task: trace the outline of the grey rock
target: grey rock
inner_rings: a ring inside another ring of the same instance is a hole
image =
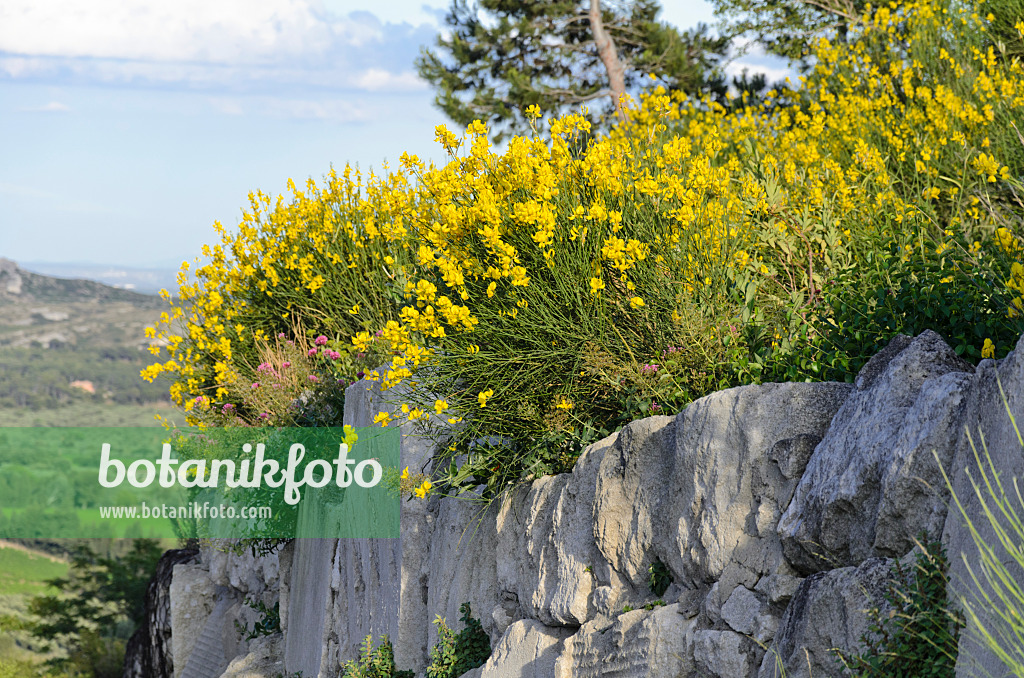
[[[762,601],[756,594],[743,586],[737,586],[721,609],[721,618],[735,631],[745,636],[753,637],[758,643],[763,644],[772,639],[776,631],[779,621],[778,617],[771,614]]]
[[[193,653],[194,648],[216,604],[217,590],[206,569],[197,563],[186,562],[174,565],[169,591],[171,631],[171,654],[176,678],[181,675],[183,669]]]
[[[1010,414],[1018,427],[1024,426],[1024,345],[1021,339],[1013,351],[1000,361],[984,360],[978,365],[959,431],[955,456],[946,467],[955,493],[983,543],[993,550],[995,558],[1007,565],[1010,577],[1016,582],[1024,582],[1024,572],[1001,545],[972,485],[971,479],[982,484],[982,495],[993,509],[991,499],[981,480],[983,467],[991,481],[995,470],[1009,498],[1007,503],[1019,513],[1020,509],[1015,487],[1018,479],[1024,479],[1024,454]],[[979,601],[979,595],[992,595],[993,591],[982,571],[980,553],[963,514],[954,504],[946,519],[943,538],[950,564],[948,593],[950,600],[964,609],[965,603],[973,608],[982,623],[997,637],[1008,630],[991,605]],[[960,678],[987,676],[998,678],[1014,675],[984,643],[978,643],[978,626],[968,616],[968,626],[961,631],[956,675]],[[981,590],[975,585],[968,562],[982,585]],[[1001,518],[998,525],[1014,534]],[[986,447],[991,460],[991,468],[986,457]]]
[[[158,563],[153,577],[146,588],[144,622],[127,643],[123,677],[128,678],[170,678],[174,677],[172,647],[171,600],[170,590],[174,566],[191,562],[198,553],[195,549],[184,549],[166,551]]]
[[[758,673],[758,678],[823,678],[843,676],[831,650],[835,648],[854,654],[858,653],[860,640],[868,629],[869,620],[865,611],[876,604],[885,612],[883,596],[893,563],[891,559],[873,558],[865,561],[857,567],[840,568],[812,575],[803,581],[786,610],[773,643],[765,654]]]
[[[695,666],[699,669],[701,676],[712,676],[718,678],[744,678],[750,675],[756,665],[754,652],[751,647],[752,643],[741,635],[730,630],[701,630],[694,633],[692,647]]]
[[[802,582],[804,578],[781,574],[775,574],[764,577],[760,580],[755,588],[756,591],[766,596],[771,603],[788,603]]]
[[[788,561],[804,575],[835,567],[854,565],[872,556],[900,557],[913,547],[913,541],[922,530],[936,537],[944,526],[946,494],[933,449],[942,464],[948,464],[952,457],[973,369],[953,352],[935,332],[927,331],[914,339],[898,338],[871,360],[858,377],[856,388],[835,417],[826,435],[815,449],[800,480],[793,500],[777,525]]]
[[[573,635],[563,641],[563,650],[555,662],[553,676],[557,678],[596,678],[600,676],[619,676],[623,678],[672,678],[695,675],[687,640],[696,623],[694,619],[686,619],[680,612],[678,605],[668,605],[651,611],[637,610],[620,614],[612,620],[600,617],[586,623]]]
[[[564,639],[571,635],[571,631],[565,627],[554,628],[546,626],[535,620],[520,620],[511,625],[494,648],[490,657],[480,669],[478,674],[479,678],[550,678],[554,673],[554,664],[562,649]]]
[[[677,583],[691,589],[718,583],[716,607],[725,601],[737,585],[754,586],[761,576],[774,573],[793,574],[784,559],[775,524],[789,503],[799,479],[784,476],[778,460],[790,457],[780,451],[779,441],[822,438],[852,387],[846,384],[820,383],[816,384],[770,384],[742,387],[714,393],[693,403],[676,418],[674,449],[623,435],[621,462],[606,454],[598,496],[602,500],[618,485],[618,496],[629,498],[630,504],[615,506],[616,512],[605,519],[599,502],[596,526],[613,520],[625,526],[650,524],[651,541],[647,558],[628,558],[598,542],[614,567],[628,576],[635,587],[645,586],[646,565],[656,556],[669,567]],[[630,454],[633,440],[646,446]],[[628,537],[635,541],[647,533],[642,529]],[[800,465],[784,463],[791,473]],[[800,449],[800,443],[787,445],[791,449]]]
[[[279,633],[269,636],[257,639],[248,647],[248,653],[239,656],[231,661],[220,678],[279,678],[284,675],[284,669],[282,637]]]

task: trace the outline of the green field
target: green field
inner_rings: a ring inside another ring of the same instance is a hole
[[[140,427],[161,426],[154,416],[159,414],[173,419],[176,413],[169,405],[152,403],[135,405],[124,405],[100,403],[77,402],[58,408],[34,410],[20,408],[0,409],[0,427],[50,426],[71,427]]]
[[[22,626],[30,620],[26,612],[29,598],[50,591],[45,581],[67,575],[69,567],[67,563],[54,560],[43,555],[5,546],[0,546],[0,678],[9,678],[32,675],[26,672],[41,660],[52,655],[43,647],[45,643],[32,637]]]
[[[45,592],[47,588],[45,581],[51,579],[65,576],[68,571],[68,564],[50,559],[44,556],[26,552],[12,548],[0,547],[0,596],[15,595],[37,595]]]

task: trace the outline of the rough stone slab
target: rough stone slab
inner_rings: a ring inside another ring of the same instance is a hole
[[[461,630],[459,607],[464,603],[470,603],[472,616],[480,620],[485,631],[489,634],[492,646],[496,645],[512,622],[522,617],[515,595],[506,591],[503,599],[497,583],[496,566],[499,559],[498,541],[494,526],[499,504],[495,503],[485,510],[481,504],[470,500],[443,498],[434,505],[437,513],[430,516],[433,528],[430,546],[427,581],[445,583],[427,587],[425,609],[445,619],[451,629]],[[425,628],[429,628],[424,650],[437,642],[437,628],[432,615]]]
[[[175,565],[190,563],[197,555],[196,549],[183,549],[166,551],[158,562],[156,572],[147,587],[145,602],[145,612],[143,624],[130,639],[126,651],[124,670],[124,678],[172,678],[174,674],[173,668],[170,588]]]
[[[174,564],[170,588],[171,652],[175,678],[179,678],[215,606],[217,590],[206,569],[197,563]]]
[[[426,502],[401,502],[400,539],[338,539],[329,556],[320,556],[327,566],[331,592],[325,596],[326,612],[322,617],[324,634],[317,666],[326,675],[344,662],[357,656],[360,645],[368,634],[373,636],[375,643],[383,633],[389,636],[394,646],[396,662],[401,668],[422,671],[426,666],[428,633],[433,617],[428,617],[427,602],[426,564],[430,554],[431,516]],[[344,423],[357,427],[372,426],[376,413],[388,409],[388,398],[401,398],[401,393],[382,394],[378,383],[362,380],[346,389]],[[401,466],[429,472],[434,441],[419,425],[402,424]],[[289,607],[289,626],[303,613],[302,608]],[[299,562],[297,550],[292,566],[294,571]],[[289,627],[286,647],[293,633]]]
[[[280,678],[285,675],[283,656],[282,637],[279,633],[254,640],[250,645],[248,653],[235,658],[229,664],[220,678]]]
[[[332,558],[336,541],[331,539],[298,539],[295,544],[291,570],[291,580],[288,589],[288,632],[283,646],[285,670],[293,673],[302,671],[303,675],[316,676],[320,669],[327,623],[326,616],[332,569]]]
[[[981,481],[980,470],[971,445],[972,439],[981,460],[985,463],[985,446],[1016,511],[1021,511],[1014,486],[1014,478],[1024,485],[1024,453],[1010,417],[1011,412],[1018,426],[1024,430],[1024,338],[1013,351],[1000,361],[984,360],[977,367],[957,443],[955,456],[946,466],[956,494],[985,544],[995,547],[996,557],[1004,563],[1012,563],[1012,559],[1002,549],[974,491],[968,473],[977,481]],[[983,623],[997,633],[1006,629],[995,618],[989,606],[975,602],[979,593],[964,561],[965,557],[984,583],[979,567],[979,551],[959,510],[954,506],[947,517],[943,537],[949,560],[949,596],[954,602],[964,598],[975,607]],[[1012,675],[991,651],[975,641],[977,630],[972,621],[961,632],[956,675],[960,678],[987,676],[998,678]],[[1016,582],[1024,582],[1024,571],[1011,564],[1010,574]]]
[[[679,605],[668,605],[651,611],[639,610],[622,613],[612,619],[602,616],[585,624],[572,636],[563,641],[563,649],[554,664],[554,678],[593,678],[604,677],[627,678],[676,678],[680,676],[696,676],[690,658],[692,653],[687,646],[687,636],[696,623],[694,619],[685,619]]]
[[[869,621],[865,611],[876,604],[885,611],[883,596],[893,563],[892,559],[872,558],[857,567],[840,568],[815,574],[803,580],[786,610],[774,640],[761,662],[757,678],[782,678],[784,668],[786,678],[840,678],[843,674],[830,648],[837,648],[855,654],[860,651],[860,638],[868,631]]]
[[[692,646],[695,666],[701,676],[720,678],[745,678],[750,675],[755,665],[756,655],[749,640],[738,633],[728,630],[700,630],[693,633]]]
[[[854,391],[836,415],[826,435],[814,451],[801,478],[793,500],[777,525],[788,561],[803,574],[857,564],[872,556],[900,557],[913,547],[913,541],[922,530],[938,537],[944,523],[946,491],[933,452],[947,466],[953,454],[973,370],[935,333],[927,330],[913,340],[898,337],[863,368]]]
[[[780,620],[774,615],[756,594],[743,586],[737,586],[721,609],[721,617],[733,630],[745,636],[751,636],[762,645],[773,638]]]
[[[550,678],[554,673],[554,664],[562,649],[564,639],[572,634],[569,629],[548,627],[535,620],[520,620],[510,625],[493,650],[491,656],[477,674],[479,678]]]
[[[698,399],[672,420],[657,417],[636,421],[625,427],[600,461],[593,521],[597,546],[611,567],[635,592],[648,596],[648,568],[656,558],[668,566],[676,583],[687,589],[698,589],[719,582],[720,605],[739,583],[752,588],[763,574],[794,574],[785,562],[776,530],[777,521],[789,503],[798,480],[784,476],[779,461],[792,473],[800,462],[790,463],[787,450],[800,450],[810,438],[821,439],[852,387],[846,384],[821,383],[813,384],[771,384],[733,388]],[[618,585],[610,575],[607,584]],[[787,445],[784,440],[804,441]]]
[[[232,608],[238,606],[237,602],[220,587],[214,606],[202,627],[180,673],[180,678],[218,678],[238,651],[237,632],[233,624]]]

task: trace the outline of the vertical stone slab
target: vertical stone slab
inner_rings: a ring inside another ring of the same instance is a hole
[[[288,594],[288,626],[284,650],[286,671],[290,673],[300,672],[305,676],[317,676],[320,671],[328,609],[335,540],[329,539],[297,539],[295,543]]]
[[[1020,513],[1014,481],[1024,482],[1024,454],[1011,416],[1024,431],[1024,338],[1013,351],[1000,361],[984,360],[977,367],[951,468],[947,468],[956,495],[984,542],[994,549],[995,557],[1007,565],[1011,577],[1017,582],[1024,582],[1024,572],[1002,548],[973,488],[968,473],[977,482],[981,483],[980,471],[971,444],[972,440],[984,464],[985,454],[981,440],[982,436],[1000,480],[1010,498],[1010,506]],[[954,503],[947,515],[943,536],[949,562],[949,601],[958,606],[962,597],[971,602],[981,595],[968,569],[968,564],[991,594],[981,570],[979,552],[964,518]],[[971,622],[961,631],[956,674],[959,678],[986,676],[997,678],[1012,675],[992,651],[978,641],[977,626]],[[996,633],[1007,629],[988,605],[975,603],[975,607],[983,624]],[[991,504],[983,485],[983,493],[992,510],[998,512]],[[991,480],[991,469],[986,469]]]
[[[303,675],[334,675],[340,664],[355,657],[364,638],[370,634],[377,643],[381,634],[388,634],[394,646],[398,668],[423,671],[427,656],[427,633],[430,627],[426,606],[427,593],[424,572],[430,548],[430,522],[426,502],[402,502],[399,539],[340,539],[332,546],[330,557],[320,552],[317,558],[327,563],[327,576],[322,579],[330,587],[317,593],[327,609],[321,616],[323,652],[317,655],[316,669]],[[362,380],[346,389],[344,424],[356,427],[372,426],[377,413],[387,408],[378,383]],[[419,426],[404,424],[400,464],[414,472],[428,471],[433,448],[433,441]],[[290,597],[287,647],[291,646],[297,618],[304,614],[291,603],[296,600],[294,592]],[[300,556],[297,548],[293,565],[292,590],[297,586],[296,574]],[[289,671],[301,670],[288,663]]]
[[[196,562],[173,565],[173,572],[169,589],[170,606],[171,654],[175,678],[180,677],[214,608],[217,590],[206,569]]]

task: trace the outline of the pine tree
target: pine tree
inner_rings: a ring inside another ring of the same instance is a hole
[[[450,32],[438,38],[437,51],[424,50],[417,62],[418,73],[436,88],[435,104],[457,123],[465,126],[478,119],[489,124],[497,142],[507,134],[527,131],[526,108],[536,104],[546,115],[561,115],[588,106],[594,124],[614,118],[622,93],[636,94],[641,87],[655,84],[692,94],[724,94],[726,84],[718,66],[727,48],[727,39],[710,36],[705,25],[683,33],[656,19],[660,6],[656,0],[599,0],[481,0],[471,7],[466,0],[454,0],[445,22]]]

